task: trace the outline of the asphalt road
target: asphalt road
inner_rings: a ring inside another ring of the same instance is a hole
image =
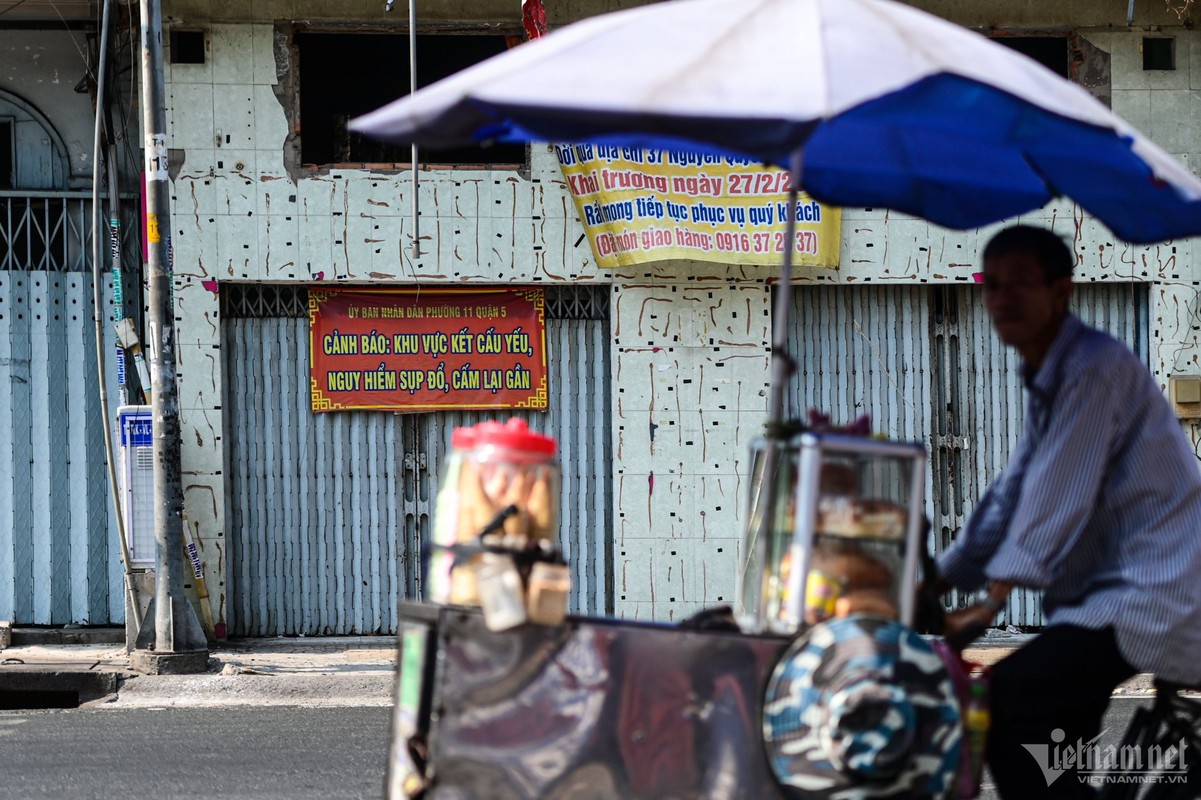
[[[0,712],[0,798],[31,800],[70,798],[124,798],[278,800],[382,798],[391,708],[381,707],[320,708],[232,706],[219,708],[124,709],[17,712]],[[1119,741],[1135,709],[1150,702],[1144,698],[1115,698],[1107,715],[1102,745]],[[998,796],[987,781],[981,800],[996,800]]]
[[[1102,747],[1112,744],[1117,745],[1121,740],[1136,709],[1141,706],[1149,706],[1152,702],[1150,698],[1134,697],[1115,697],[1111,701],[1104,720],[1103,727],[1104,732],[1100,741]],[[991,777],[986,775],[982,793],[979,800],[999,800],[999,795],[992,786]]]
[[[382,707],[317,708],[244,707],[0,712],[0,797],[27,800],[74,798],[114,798],[280,800],[382,798],[391,709]]]

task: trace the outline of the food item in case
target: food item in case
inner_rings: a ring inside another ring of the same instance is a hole
[[[838,600],[846,589],[843,579],[816,568],[810,570],[806,583],[804,621],[810,625],[816,624],[835,615]]]
[[[879,590],[853,590],[839,597],[835,602],[835,617],[846,617],[855,614],[863,614],[882,617],[890,619],[895,619],[899,617],[898,609],[887,593]]]
[[[856,544],[838,544],[827,541],[820,544],[814,550],[810,572],[807,581],[805,620],[810,625],[832,617],[843,617],[858,613],[894,618],[899,616],[893,596],[894,581],[892,572],[885,563]]]
[[[887,539],[904,539],[906,530],[906,514],[903,506],[884,500],[866,500],[843,496],[822,496],[818,504],[817,532],[855,538],[864,537]]]
[[[826,495],[852,496],[858,494],[858,480],[853,465],[832,461],[827,461],[821,465],[819,476],[819,494]]]
[[[558,484],[557,477],[548,470],[544,470],[534,481],[527,496],[526,507],[529,515],[530,533],[532,537],[546,541],[553,541],[555,534],[554,528],[556,521]]]

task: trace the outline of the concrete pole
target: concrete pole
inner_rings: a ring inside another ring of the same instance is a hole
[[[141,0],[142,92],[146,195],[145,235],[148,241],[149,301],[148,342],[151,367],[154,444],[154,508],[156,551],[156,584],[153,613],[148,612],[131,661],[135,669],[151,673],[201,672],[207,668],[207,640],[184,591],[181,453],[171,269],[169,251],[170,215],[161,11],[159,0]],[[153,652],[143,648],[150,640],[148,626],[153,626]]]

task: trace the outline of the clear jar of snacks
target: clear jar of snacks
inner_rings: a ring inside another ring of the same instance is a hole
[[[460,474],[459,487],[458,540],[463,541],[477,537],[482,533],[498,534],[507,546],[518,548],[541,545],[553,550],[558,525],[560,473],[556,457],[557,445],[553,438],[531,431],[523,420],[513,418],[504,423],[484,422],[475,426],[473,446],[465,455]]]

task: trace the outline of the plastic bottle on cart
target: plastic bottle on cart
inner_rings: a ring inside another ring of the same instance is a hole
[[[987,740],[991,722],[987,689],[983,678],[973,677],[969,686],[968,700],[964,712],[964,723],[972,775],[973,792],[978,793],[981,787]]]
[[[475,443],[475,432],[473,427],[459,427],[452,432],[450,448],[445,457],[442,478],[436,499],[432,535],[434,547],[430,549],[425,584],[427,602],[446,603],[451,601],[453,554],[439,548],[455,544],[458,540],[458,517],[461,512],[460,486],[464,459]]]
[[[532,622],[545,625],[560,625],[564,620],[568,606],[571,587],[571,577],[568,567],[564,564],[541,562],[532,565],[528,583],[528,619]]]

